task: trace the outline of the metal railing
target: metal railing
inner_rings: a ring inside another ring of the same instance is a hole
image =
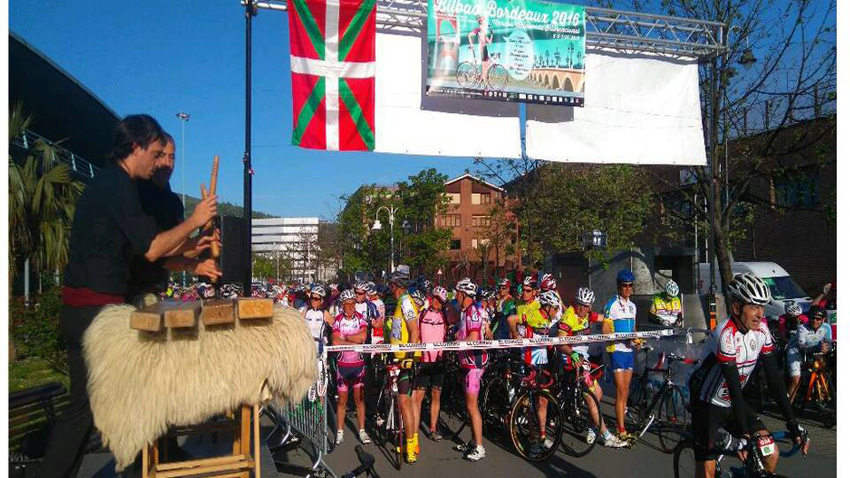
[[[100,168],[83,158],[55,143],[29,130],[25,130],[21,135],[12,139],[10,143],[23,149],[29,151],[33,149],[35,144],[40,141],[53,149],[54,154],[54,158],[69,164],[71,168],[72,174],[85,181],[92,179]]]
[[[645,13],[624,11],[592,7],[586,7],[586,40],[588,48],[609,48],[630,52],[649,52],[689,58],[705,58],[720,54],[725,48],[724,23]],[[377,31],[422,34],[427,28],[428,2],[424,0],[377,0]],[[254,1],[256,9],[286,10],[286,1],[278,0]],[[240,0],[243,6],[247,4],[247,0]]]

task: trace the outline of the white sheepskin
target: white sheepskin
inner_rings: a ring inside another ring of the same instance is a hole
[[[207,330],[201,322],[197,331],[174,329],[156,334],[134,330],[129,327],[130,313],[137,309],[128,305],[106,307],[93,321],[84,336],[84,352],[89,371],[88,388],[95,425],[116,459],[116,470],[121,471],[132,462],[145,445],[152,443],[172,425],[181,426],[197,424],[244,404],[258,404],[262,401],[261,390],[264,384],[275,400],[300,402],[317,377],[315,344],[305,322],[296,309],[275,306],[274,319],[243,322],[237,320],[235,325],[211,326]]]

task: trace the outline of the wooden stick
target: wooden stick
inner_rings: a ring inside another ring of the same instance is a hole
[[[214,156],[212,171],[211,174],[209,195],[212,196],[216,195],[218,172],[219,168],[219,156]],[[218,258],[220,255],[220,249],[217,243],[213,243],[211,249],[211,254],[213,258]]]
[[[212,220],[201,229],[200,234],[204,234],[214,230]],[[217,258],[220,253],[216,244],[211,247],[211,253],[214,259]],[[207,198],[208,194],[204,184],[200,184],[201,192],[201,198],[202,200]],[[210,277],[210,282],[214,284],[218,281],[216,277]],[[212,249],[213,247],[216,249]]]

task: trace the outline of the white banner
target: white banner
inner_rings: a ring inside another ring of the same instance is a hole
[[[680,329],[663,329],[659,330],[629,333],[619,333],[569,336],[563,337],[528,338],[518,339],[490,340],[408,344],[373,344],[328,346],[324,347],[324,352],[334,352],[353,351],[369,353],[407,352],[424,351],[446,351],[478,350],[527,347],[532,346],[571,345],[634,339],[656,339],[686,332]]]
[[[596,49],[587,51],[585,105],[581,108],[529,105],[527,109],[527,154],[529,158],[562,162],[658,164],[681,165],[704,165],[706,160],[699,95],[697,62],[650,55],[628,55]]]

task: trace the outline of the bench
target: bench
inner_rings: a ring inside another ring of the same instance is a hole
[[[32,476],[38,462],[43,457],[50,431],[57,418],[67,406],[69,396],[65,387],[60,382],[52,382],[9,394],[9,477],[16,477]]]

